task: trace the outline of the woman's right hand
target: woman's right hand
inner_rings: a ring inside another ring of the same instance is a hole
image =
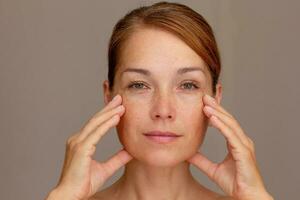
[[[107,161],[102,163],[95,161],[92,157],[96,149],[96,145],[107,131],[112,127],[117,125],[125,110],[124,106],[121,104],[122,100],[120,95],[116,95],[114,99],[110,102],[99,112],[95,114],[81,130],[80,132],[70,137],[67,141],[65,159],[61,175],[58,183],[54,190],[58,196],[64,197],[62,199],[79,200],[88,199],[103,185],[108,178],[122,166],[131,160],[132,156],[127,151],[123,149],[118,152]]]

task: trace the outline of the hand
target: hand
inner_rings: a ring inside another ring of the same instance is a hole
[[[97,192],[97,191],[114,172],[133,158],[126,150],[122,149],[107,161],[103,163],[99,163],[92,158],[93,155],[96,149],[96,145],[104,134],[112,127],[117,125],[121,117],[124,113],[125,109],[123,105],[119,105],[122,100],[120,95],[116,95],[114,99],[110,102],[99,112],[94,115],[83,128],[80,132],[70,137],[67,142],[66,149],[65,159],[61,176],[58,184],[55,189],[56,193],[60,193],[56,196],[64,196],[63,199],[78,200],[87,199]],[[52,199],[58,199],[57,197]]]
[[[255,200],[272,199],[270,195],[266,192],[263,181],[258,169],[255,154],[254,143],[244,132],[236,120],[220,105],[210,96],[205,95],[203,99],[204,105],[205,105],[203,109],[210,121],[208,122],[215,127],[224,135],[227,143],[228,153],[225,159],[220,163],[214,163],[199,152],[187,160],[189,162],[193,164],[201,170],[225,192],[229,196],[237,200]]]

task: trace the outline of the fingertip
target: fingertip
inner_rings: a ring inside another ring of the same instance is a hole
[[[119,154],[120,153],[122,158],[124,161],[124,163],[126,163],[133,159],[133,155],[132,157],[124,148],[121,150],[120,150]]]
[[[122,98],[120,94],[117,94],[112,98],[111,102],[117,102],[121,101],[122,103]]]
[[[207,94],[204,94],[202,97],[203,102],[205,103],[207,98]]]
[[[118,99],[122,100],[122,96],[119,94],[116,95]]]

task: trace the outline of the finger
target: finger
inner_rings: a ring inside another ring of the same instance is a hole
[[[117,94],[118,95],[115,95],[113,99],[99,112],[94,115],[94,117],[96,117],[107,111],[112,109],[118,105],[122,102],[122,98],[121,95]]]
[[[93,115],[90,119],[85,125],[80,132],[84,132],[82,131],[87,128],[88,125],[90,125],[90,122],[102,115],[104,113],[115,108],[116,107],[121,103],[121,99],[122,100],[120,95],[116,95],[105,107]]]
[[[214,98],[207,94],[206,93],[203,97],[203,101],[205,105],[209,105],[219,111],[223,113],[229,117],[234,118],[228,111],[219,104],[218,104]]]
[[[197,152],[194,156],[188,159],[187,161],[191,163],[197,167],[203,172],[210,178],[213,179],[215,172],[217,168],[217,164],[211,161],[206,157],[199,152]]]
[[[96,146],[96,145],[105,133],[112,127],[118,124],[119,120],[120,120],[120,116],[117,114],[114,115],[103,123],[94,131],[90,134],[83,140],[84,146],[88,146],[92,145]]]
[[[124,113],[125,109],[126,108],[122,105],[120,105],[112,109],[107,111],[106,113],[102,113],[102,114],[89,120],[89,122],[83,129],[79,137],[78,136],[78,141],[82,141],[83,140],[96,129],[102,124],[106,121],[112,117],[117,114],[121,114]]]
[[[213,114],[210,118],[212,125],[218,129],[224,136],[229,143],[231,147],[232,153],[245,153],[246,151],[246,147],[241,141],[238,137],[233,131],[233,130],[229,127],[217,117],[214,115]]]
[[[113,174],[121,167],[127,163],[133,158],[126,150],[122,149],[114,155],[107,161],[104,163],[99,164],[100,169],[98,170],[103,170],[104,174],[104,180],[105,180],[111,176]]]
[[[217,116],[220,120],[232,129],[235,134],[236,134],[243,144],[249,148],[251,148],[250,146],[249,139],[245,134],[238,123],[235,119],[230,117],[222,112],[219,111],[211,107],[206,105],[203,109],[207,116],[209,117],[213,115]]]

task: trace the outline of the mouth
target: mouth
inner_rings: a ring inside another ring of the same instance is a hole
[[[168,143],[176,140],[180,137],[183,136],[172,132],[153,131],[149,131],[151,132],[144,133],[145,136],[152,141],[158,143]]]
[[[144,134],[144,135],[149,136],[154,136],[169,137],[180,137],[181,135],[171,132],[165,132],[154,130],[156,131],[152,131],[145,133]]]

